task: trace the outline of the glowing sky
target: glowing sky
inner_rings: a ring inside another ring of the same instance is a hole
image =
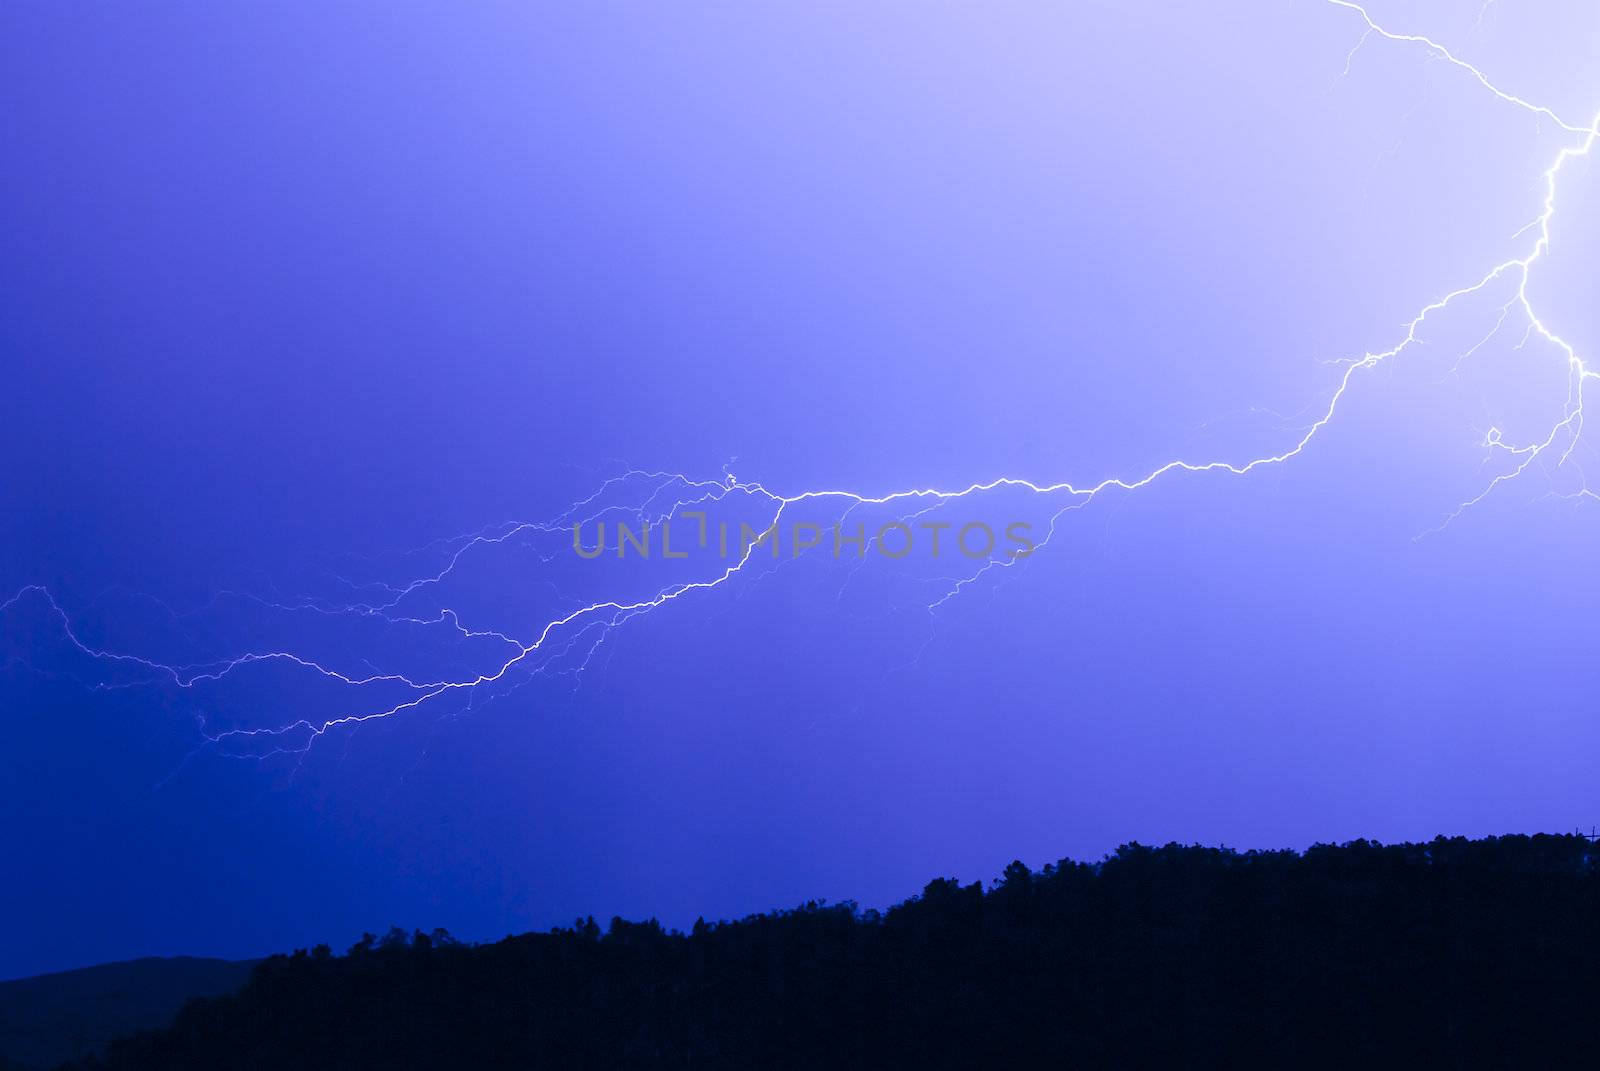
[[[379,19],[360,7],[8,8],[0,41],[3,198],[0,586],[0,831],[20,878],[3,884],[0,909],[32,923],[0,952],[4,976],[146,953],[255,954],[402,924],[483,937],[613,912],[683,923],[825,897],[889,903],[939,872],[988,879],[1013,858],[1092,857],[1128,839],[1301,847],[1315,840],[1565,829],[1598,821],[1592,644],[1600,502],[1583,411],[1600,367],[1592,272],[1600,253],[1600,17],[1590,4],[1296,3],[814,7],[782,13],[736,5],[407,7]],[[579,558],[570,526],[683,519],[687,508],[729,524],[817,524],[824,548],[795,557]],[[828,526],[1030,523],[1042,548],[1024,559],[832,557]]]

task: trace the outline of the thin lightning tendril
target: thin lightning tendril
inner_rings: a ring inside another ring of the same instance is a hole
[[[873,495],[838,487],[784,494],[725,472],[720,480],[696,480],[682,474],[630,469],[605,481],[592,493],[549,521],[507,523],[429,545],[446,551],[442,568],[402,584],[349,585],[378,595],[364,601],[340,603],[317,599],[277,602],[230,591],[215,597],[249,599],[276,610],[373,619],[388,625],[451,629],[462,640],[487,640],[505,649],[484,672],[453,676],[347,672],[287,650],[257,651],[208,663],[179,666],[99,647],[82,639],[71,618],[45,586],[28,584],[0,605],[1,616],[29,598],[40,602],[78,653],[102,664],[144,674],[140,684],[165,682],[182,690],[223,679],[248,666],[281,662],[350,689],[399,688],[405,698],[330,718],[302,718],[272,727],[211,731],[201,722],[202,749],[259,744],[248,753],[258,759],[277,754],[305,755],[317,741],[331,732],[416,711],[449,694],[466,694],[509,679],[521,666],[545,672],[567,656],[582,651],[581,662],[563,671],[580,678],[616,627],[684,598],[724,586],[749,568],[758,549],[752,544],[710,578],[670,584],[641,599],[607,599],[582,603],[549,619],[528,638],[464,626],[455,610],[441,607],[433,617],[407,616],[397,609],[409,598],[445,583],[469,554],[530,536],[559,536],[615,514],[641,521],[665,522],[693,508],[735,499],[763,504],[768,525],[776,526],[801,503],[837,504],[844,516],[861,507],[915,508],[913,517],[958,500],[1009,489],[1059,503],[1037,548],[1048,545],[1062,517],[1113,491],[1134,492],[1176,473],[1246,475],[1299,457],[1334,422],[1356,378],[1419,345],[1419,333],[1429,318],[1503,280],[1515,281],[1515,292],[1486,336],[1457,357],[1455,370],[1499,332],[1514,309],[1527,321],[1524,343],[1536,336],[1557,349],[1568,365],[1568,392],[1559,418],[1543,437],[1521,444],[1508,442],[1499,428],[1490,428],[1483,445],[1516,461],[1418,538],[1436,533],[1549,455],[1559,467],[1568,463],[1583,431],[1586,389],[1599,375],[1537,311],[1528,291],[1536,266],[1550,251],[1560,175],[1574,160],[1589,156],[1600,136],[1600,113],[1585,126],[1498,87],[1485,73],[1427,36],[1393,32],[1376,23],[1363,6],[1350,0],[1325,0],[1360,17],[1365,28],[1344,62],[1346,75],[1361,48],[1373,37],[1421,47],[1473,79],[1492,96],[1576,136],[1543,171],[1542,211],[1513,237],[1533,235],[1532,247],[1419,309],[1391,348],[1334,363],[1344,365],[1336,386],[1316,415],[1285,448],[1245,460],[1168,461],[1137,477],[1110,477],[1095,483],[1041,483],[1008,475],[956,489],[914,488]],[[931,614],[995,568],[1010,568],[1022,559],[991,559],[967,577],[945,578],[950,587],[926,606]],[[642,486],[642,497],[625,506],[605,503],[607,494]],[[96,688],[132,688],[132,682],[101,683]],[[1585,486],[1576,495],[1600,498]]]

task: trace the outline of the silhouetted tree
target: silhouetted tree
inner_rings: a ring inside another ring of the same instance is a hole
[[[1360,841],[1294,853],[1129,844],[1095,865],[1063,860],[1036,872],[1014,861],[990,889],[939,877],[914,898],[881,914],[822,902],[678,932],[614,917],[603,935],[594,920],[478,946],[461,945],[443,932],[365,936],[342,958],[321,948],[265,961],[235,997],[191,1003],[170,1029],[115,1043],[97,1066],[107,1070],[431,1068],[980,1068],[1014,1062],[1043,1067],[1588,1067],[1596,1063],[1592,1010],[1600,1005],[1600,875],[1595,846],[1581,836],[1534,836],[1391,845]]]

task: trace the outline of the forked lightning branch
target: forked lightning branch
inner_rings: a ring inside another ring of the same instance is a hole
[[[580,672],[613,632],[636,618],[731,583],[759,557],[833,552],[837,557],[898,559],[921,550],[969,563],[928,609],[941,607],[992,570],[1013,568],[1047,547],[1063,518],[1109,492],[1131,492],[1178,475],[1243,475],[1289,462],[1313,446],[1366,374],[1417,347],[1427,323],[1448,308],[1483,297],[1495,283],[1515,286],[1495,328],[1515,311],[1530,341],[1545,347],[1567,370],[1564,395],[1552,400],[1547,425],[1527,440],[1513,443],[1498,428],[1487,436],[1485,447],[1506,458],[1506,471],[1485,480],[1477,494],[1440,513],[1441,528],[1535,465],[1568,468],[1582,435],[1587,391],[1598,375],[1529,296],[1530,279],[1541,269],[1554,239],[1562,182],[1576,162],[1590,156],[1600,132],[1600,114],[1582,123],[1502,87],[1490,75],[1428,36],[1383,27],[1352,0],[1323,0],[1351,15],[1356,52],[1374,39],[1427,54],[1478,87],[1486,106],[1521,109],[1530,123],[1556,126],[1565,143],[1549,158],[1529,162],[1528,175],[1541,190],[1518,237],[1525,243],[1521,255],[1468,272],[1464,281],[1448,281],[1411,317],[1390,349],[1344,360],[1341,376],[1307,428],[1253,457],[1169,460],[1138,474],[1088,483],[1042,482],[1008,474],[962,487],[920,486],[878,493],[840,488],[814,488],[785,493],[732,477],[697,479],[678,473],[631,470],[613,478],[553,520],[499,525],[443,542],[444,565],[413,579],[376,586],[380,596],[355,601],[313,597],[293,600],[250,598],[273,611],[368,619],[434,631],[441,645],[469,639],[493,642],[497,651],[480,671],[451,676],[372,667],[361,658],[345,666],[287,649],[252,650],[201,663],[177,664],[138,652],[108,650],[83,639],[73,617],[43,585],[27,585],[0,606],[0,613],[16,615],[31,607],[79,656],[117,675],[117,688],[144,685],[187,689],[215,685],[253,667],[273,662],[346,690],[348,701],[341,715],[275,719],[273,711],[261,711],[262,728],[209,729],[202,718],[200,748],[255,757],[283,753],[303,755],[329,732],[403,715],[451,713],[447,700],[578,665]],[[468,560],[524,539],[565,540],[570,533],[571,551],[584,560],[632,556],[654,567],[701,552],[717,561],[702,577],[571,605],[523,636],[482,622],[467,624],[443,601],[446,582]],[[1035,497],[1046,523],[949,521],[932,514],[944,507],[991,501],[1002,492]],[[760,513],[755,521],[708,523],[706,510],[736,500]],[[889,513],[890,523],[855,526],[852,511],[871,508]],[[1595,499],[1579,473],[1575,495]]]

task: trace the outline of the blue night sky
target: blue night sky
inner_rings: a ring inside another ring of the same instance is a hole
[[[1138,0],[1113,4],[8,4],[0,19],[0,827],[1,978],[145,954],[258,955],[402,924],[480,939],[612,913],[684,925],[826,897],[885,906],[941,874],[989,880],[1011,859],[1094,858],[1129,839],[1293,848],[1319,841],[1568,829],[1600,822],[1594,645],[1600,457],[1581,431],[1600,356],[1593,283],[1600,258],[1600,20],[1591,4],[1286,0],[1215,6]],[[687,508],[720,523],[818,524],[820,550],[738,558],[579,558],[570,528],[679,517]],[[896,522],[1055,528],[1033,556],[971,560],[952,551],[834,560],[829,526]]]

